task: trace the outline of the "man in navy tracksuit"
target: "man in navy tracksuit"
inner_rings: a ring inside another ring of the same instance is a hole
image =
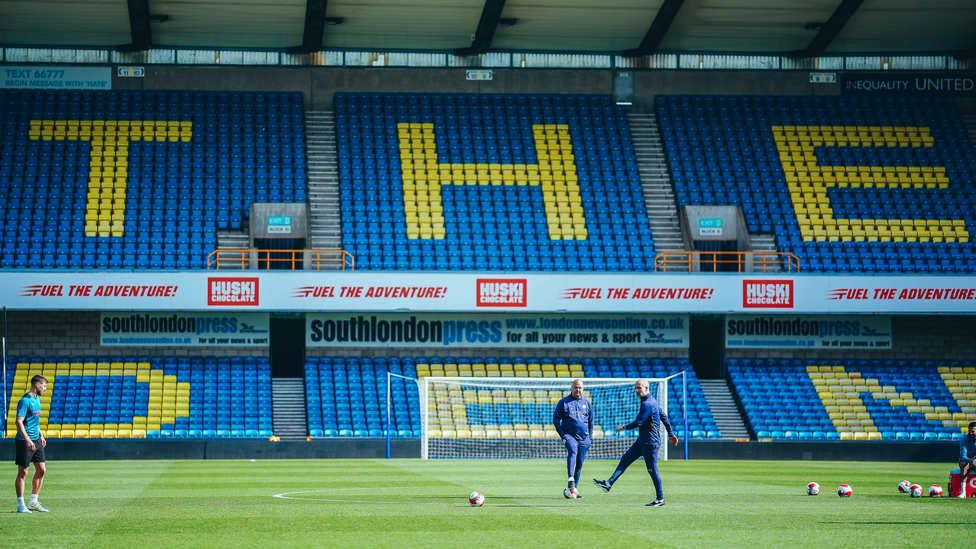
[[[572,391],[570,395],[563,398],[556,404],[553,415],[553,423],[556,430],[565,443],[568,453],[567,461],[568,473],[568,489],[577,488],[585,456],[591,444],[590,436],[593,431],[594,419],[593,408],[591,402],[582,396],[583,390],[583,383],[581,379],[575,379],[572,385]]]
[[[678,445],[678,439],[673,433],[672,427],[669,419],[649,392],[649,386],[647,381],[642,379],[637,381],[635,385],[635,393],[641,399],[641,403],[638,415],[634,422],[624,426],[617,426],[615,431],[639,428],[638,438],[622,457],[612,477],[605,481],[594,479],[594,483],[606,492],[610,491],[611,487],[624,471],[639,457],[644,457],[646,467],[653,481],[657,499],[646,506],[653,507],[665,505],[660,475],[657,466],[658,452],[660,447],[659,422],[664,424],[670,441],[674,444]]]
[[[968,433],[962,436],[960,440],[960,452],[959,463],[962,481],[965,485],[967,474],[976,471],[976,421],[972,421],[968,427]],[[958,497],[964,498],[967,491],[963,490]]]

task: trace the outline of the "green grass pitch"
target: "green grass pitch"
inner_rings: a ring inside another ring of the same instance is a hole
[[[593,485],[590,478],[608,478],[617,462],[596,459],[586,462],[581,489],[584,500],[564,500],[564,461],[548,460],[308,460],[238,461],[53,461],[39,500],[52,512],[16,515],[12,486],[15,469],[11,463],[7,511],[0,514],[0,546],[7,547],[385,547],[751,547],[963,547],[973,534],[976,500],[913,498],[896,490],[903,478],[924,486],[940,484],[947,490],[948,464],[825,462],[670,461],[661,464],[667,507],[645,508],[653,498],[653,486],[641,462],[636,462],[607,495]],[[482,508],[469,507],[466,496],[475,490],[487,495]],[[805,496],[805,484],[818,481],[824,491],[817,497]],[[845,482],[853,487],[853,498],[839,498],[834,490]]]

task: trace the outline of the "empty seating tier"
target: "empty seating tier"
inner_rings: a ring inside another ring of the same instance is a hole
[[[272,436],[272,398],[270,365],[267,358],[109,357],[25,357],[7,360],[10,404],[6,429],[6,437],[16,436],[15,417],[17,403],[30,387],[30,379],[39,373],[48,380],[48,391],[41,397],[42,407],[40,426],[47,438],[187,438],[266,437]]]
[[[307,357],[305,367],[305,377],[309,434],[314,437],[332,437],[339,436],[376,437],[385,436],[387,412],[386,403],[388,373],[413,378],[416,374],[412,359],[380,358]],[[390,435],[402,437],[420,437],[419,397],[416,382],[392,376],[391,393],[393,418],[389,424],[397,431]]]
[[[974,224],[974,183],[976,179],[976,156],[952,99],[931,98],[765,97],[758,96],[656,96],[660,126],[679,206],[704,204],[741,205],[751,233],[775,233],[779,251],[796,253],[805,272],[964,273],[976,271],[970,234]]]
[[[855,360],[830,361],[798,360],[730,359],[728,365],[733,384],[753,429],[759,438],[789,439],[888,440],[952,440],[967,430],[968,423],[976,419],[976,369],[971,362],[958,362]]]
[[[216,229],[241,229],[252,202],[306,202],[304,119],[301,93],[244,92],[88,91],[0,90],[0,231],[3,235],[0,265],[5,268],[154,268],[205,268],[207,255],[216,248]]]
[[[690,435],[694,438],[716,438],[720,435],[694,372],[686,360],[666,359],[567,359],[430,357],[426,358],[366,358],[310,357],[305,364],[309,434],[314,437],[357,436],[386,436],[386,396],[387,372],[391,373],[391,436],[416,437],[421,435],[420,399],[417,385],[412,378],[431,377],[561,377],[570,378],[614,378],[665,377],[687,370],[689,395],[688,418]],[[471,433],[474,426],[467,422],[468,406],[479,406],[478,417],[494,419],[501,430],[501,425],[525,425],[525,430],[547,431],[552,428],[551,419],[554,404],[568,393],[537,395],[533,393],[532,398],[510,400],[507,395],[500,395],[497,403],[491,394],[487,395],[490,402],[447,402],[453,408],[447,412],[451,421],[431,417],[430,428],[440,433]],[[680,377],[671,380],[668,389],[668,404],[672,421],[680,437],[685,433],[680,401],[682,385]],[[612,434],[614,426],[601,426],[603,432]],[[490,424],[478,424],[482,431]]]
[[[626,115],[607,95],[414,94],[337,93],[335,97],[337,142],[341,195],[343,247],[356,256],[356,268],[446,270],[641,271],[654,259],[654,249]]]

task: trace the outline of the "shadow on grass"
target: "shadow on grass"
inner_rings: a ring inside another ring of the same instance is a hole
[[[302,501],[326,503],[395,505],[399,504],[412,505],[437,504],[464,506],[471,506],[466,498],[455,496],[427,496],[418,501],[393,501],[378,499],[344,499],[322,498],[283,498]],[[547,507],[565,507],[565,503],[558,504],[554,503],[505,503],[527,499],[523,497],[503,496],[493,496],[489,498],[492,502],[486,502],[484,506],[497,507],[520,507],[524,508]],[[504,503],[493,503],[500,500]]]
[[[487,504],[493,507],[502,507],[525,508],[537,508],[560,507],[565,507],[561,505],[551,504]]]
[[[527,499],[523,497],[503,496],[490,496],[490,502],[486,501],[485,506],[498,507],[565,507],[565,504],[547,503],[493,503],[496,501],[516,501]],[[435,500],[441,500],[454,501],[458,499],[456,496],[432,496],[424,499]],[[467,501],[463,500],[463,504],[471,505]],[[550,499],[558,499],[556,498],[547,498]]]
[[[971,526],[973,522],[930,522],[908,521],[870,522],[854,522],[835,521],[831,522],[822,522],[822,524],[839,524],[862,525],[964,525]]]

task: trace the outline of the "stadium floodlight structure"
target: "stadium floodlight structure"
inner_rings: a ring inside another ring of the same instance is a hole
[[[554,407],[560,399],[570,394],[573,378],[499,377],[425,377],[418,379],[421,414],[421,459],[454,458],[471,458],[492,459],[565,458],[565,448],[552,423]],[[593,403],[594,421],[593,443],[586,457],[618,459],[633,442],[637,434],[636,430],[615,432],[614,427],[632,422],[637,415],[640,403],[634,392],[634,384],[640,378],[584,378],[584,395]],[[682,372],[666,378],[647,378],[650,392],[667,414],[668,380],[686,375]],[[660,459],[668,459],[667,443],[663,443],[660,452]],[[661,426],[661,439],[666,442],[666,432]],[[686,398],[681,399],[682,410],[687,408]]]

